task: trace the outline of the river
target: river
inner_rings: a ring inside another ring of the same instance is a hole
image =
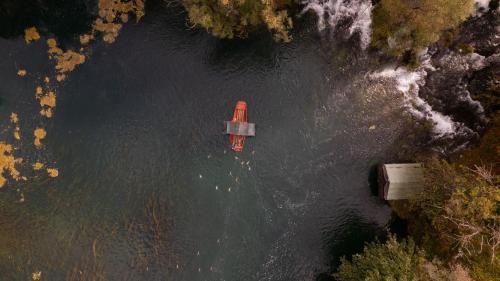
[[[57,86],[58,98],[54,117],[49,120],[38,115],[39,105],[34,96],[34,83],[47,73],[53,73],[53,64],[47,59],[45,39],[27,45],[21,35],[0,39],[0,96],[0,127],[3,138],[10,134],[9,114],[16,111],[20,117],[21,134],[26,136],[16,146],[16,154],[29,164],[40,159],[57,167],[60,175],[54,179],[31,171],[30,166],[21,166],[20,170],[29,176],[27,181],[10,182],[0,190],[0,274],[3,280],[26,280],[40,270],[43,280],[313,280],[337,265],[341,256],[359,251],[365,242],[385,235],[390,216],[390,208],[374,194],[373,168],[380,162],[406,159],[395,151],[413,144],[402,114],[397,96],[382,95],[375,84],[370,96],[366,94],[369,66],[375,64],[354,40],[336,41],[326,40],[317,32],[315,17],[301,17],[290,44],[275,43],[268,34],[255,34],[244,40],[217,40],[203,30],[187,28],[184,12],[178,7],[169,7],[158,1],[148,1],[146,15],[139,23],[126,23],[115,43],[93,42],[87,54],[87,60]],[[245,100],[249,107],[249,119],[257,125],[256,137],[248,140],[242,153],[231,152],[227,136],[222,134],[224,120],[229,120],[237,100]],[[84,22],[76,28],[70,24],[57,35],[70,47],[72,38],[89,24]],[[48,133],[42,150],[32,146],[32,131],[42,124]],[[23,80],[15,74],[21,66],[33,75]]]

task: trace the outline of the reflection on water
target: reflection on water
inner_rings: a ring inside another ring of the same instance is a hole
[[[279,44],[260,34],[243,41],[228,41],[211,38],[204,31],[186,29],[184,15],[176,8],[166,8],[162,1],[149,1],[145,16],[140,23],[125,25],[113,44],[100,41],[87,42],[86,60],[57,86],[57,111],[51,119],[24,118],[40,111],[40,101],[32,97],[36,86],[27,77],[37,76],[42,83],[46,73],[57,74],[47,60],[47,46],[40,40],[27,45],[22,37],[1,40],[0,91],[4,103],[0,107],[0,126],[2,134],[13,135],[9,114],[18,113],[21,131],[20,152],[28,165],[21,166],[20,173],[31,176],[29,181],[10,182],[0,191],[0,273],[8,280],[27,280],[40,272],[42,280],[311,280],[337,262],[340,255],[354,252],[364,242],[381,233],[389,218],[389,209],[371,193],[368,178],[372,165],[394,156],[395,148],[410,129],[397,99],[389,94],[376,95],[384,90],[382,83],[367,84],[368,58],[350,43],[324,48],[315,32],[314,19],[303,18],[291,44]],[[236,154],[229,149],[227,137],[222,134],[222,121],[230,117],[236,101],[242,99],[249,104],[249,119],[257,124],[257,137],[248,141],[244,153]],[[23,135],[43,127],[46,137],[37,136],[44,149],[35,149],[33,133],[26,140]],[[58,177],[33,173],[33,169],[54,168],[46,163],[56,164]],[[74,41],[62,41],[66,47],[81,44],[80,32],[74,34]],[[29,73],[24,77],[17,76],[19,65]]]

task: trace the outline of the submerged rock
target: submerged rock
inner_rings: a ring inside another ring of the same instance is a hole
[[[461,29],[456,39],[450,47],[442,46],[434,46],[431,51],[431,64],[437,69],[428,73],[425,83],[421,88],[420,95],[424,98],[437,110],[449,116],[454,120],[462,123],[476,132],[481,132],[485,127],[488,121],[484,105],[476,99],[489,89],[494,81],[498,81],[500,65],[498,53],[498,46],[500,42],[500,31],[496,28],[500,20],[498,13],[492,11],[480,16],[470,18]],[[472,46],[471,52],[464,53],[464,46]]]

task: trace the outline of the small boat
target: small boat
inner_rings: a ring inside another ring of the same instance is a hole
[[[229,134],[230,142],[233,150],[238,152],[242,151],[245,143],[246,137],[255,136],[255,124],[251,123],[248,123],[247,106],[246,101],[238,101],[234,111],[232,121],[225,121],[226,129],[226,134]]]

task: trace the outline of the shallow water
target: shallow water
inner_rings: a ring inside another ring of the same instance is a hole
[[[354,80],[364,78],[364,59],[350,54],[354,50],[327,48],[317,33],[314,20],[303,19],[290,44],[275,44],[268,35],[258,34],[246,40],[225,41],[212,38],[202,30],[189,30],[185,24],[185,15],[177,8],[168,8],[150,0],[144,20],[137,24],[126,24],[114,45],[96,41],[90,49],[87,62],[72,73],[69,79],[59,86],[56,114],[49,122],[38,115],[39,108],[34,97],[33,79],[53,71],[42,40],[27,46],[22,38],[0,39],[0,92],[3,102],[0,108],[1,134],[7,134],[9,112],[17,112],[21,118],[21,130],[27,136],[42,123],[48,132],[41,151],[31,146],[29,137],[23,139],[17,154],[28,161],[41,160],[55,164],[59,170],[59,178],[35,175],[26,182],[10,183],[0,191],[0,273],[7,280],[27,280],[34,271],[41,271],[44,280],[312,280],[338,263],[339,256],[360,250],[364,242],[382,234],[391,214],[389,208],[374,195],[369,180],[375,164],[387,160],[403,130],[400,122],[383,118],[373,119],[364,112],[359,96],[351,95]],[[230,150],[227,137],[221,134],[223,120],[229,119],[237,99],[248,101],[250,121],[257,123],[257,136],[247,141],[244,152],[236,153]],[[15,74],[21,65],[37,76],[31,80],[21,79]],[[23,192],[26,202],[20,203],[17,187]],[[372,124],[381,129],[370,131]]]

